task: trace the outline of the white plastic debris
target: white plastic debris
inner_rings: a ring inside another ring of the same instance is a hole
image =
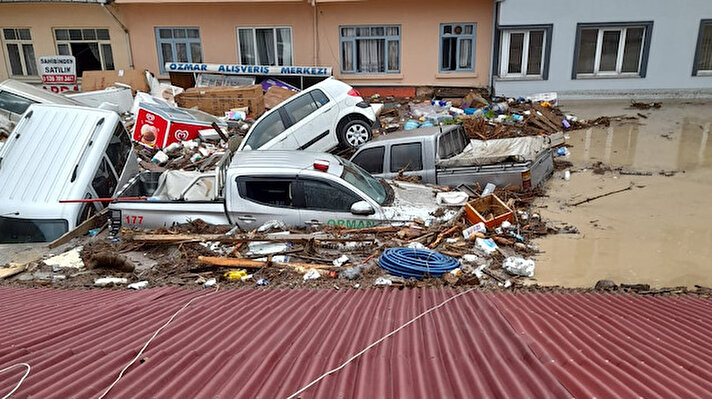
[[[167,154],[174,154],[181,150],[183,145],[179,142],[174,142],[164,148],[163,152]]]
[[[221,243],[218,241],[214,242],[210,241],[206,241],[208,242],[204,242],[198,243],[202,246],[214,252],[222,254],[223,252],[220,247]]]
[[[138,281],[140,282],[133,283],[128,285],[127,288],[131,289],[138,290],[145,288],[148,286],[148,281]]]
[[[523,276],[528,277],[534,277],[535,264],[534,260],[530,259],[525,259],[521,257],[516,256],[512,256],[505,259],[502,266],[505,270],[511,274]]]
[[[450,192],[440,192],[436,194],[436,200],[438,205],[449,206],[464,206],[469,199],[469,195],[466,193],[458,191],[452,191]]]
[[[211,287],[216,285],[217,284],[217,280],[215,278],[211,278],[204,282],[204,287]]]
[[[476,224],[471,226],[464,230],[463,231],[463,235],[466,240],[472,239],[470,238],[477,233],[485,233],[487,229],[486,228],[485,224],[482,222],[480,222]]]
[[[512,225],[509,221],[506,220],[502,222],[501,227],[503,229],[508,229],[513,226]]]
[[[416,241],[415,241],[408,244],[407,247],[413,249],[426,249],[428,248],[421,243]]]
[[[183,141],[182,144],[185,149],[191,152],[198,150],[199,144],[197,141],[193,140],[190,140],[188,141]]]
[[[488,239],[476,238],[475,244],[477,248],[481,249],[483,251],[487,254],[491,254],[495,252],[496,252],[497,248],[498,248],[496,244],[492,239]]]
[[[374,283],[375,286],[388,286],[392,285],[392,280],[382,277],[380,277],[376,279]]]
[[[56,268],[83,268],[84,264],[80,256],[80,253],[83,247],[81,246],[65,252],[61,254],[50,258],[43,261],[46,265],[53,267],[53,271]]]
[[[349,259],[347,255],[343,255],[336,259],[332,262],[335,267],[340,267],[344,264],[349,261]]]
[[[113,284],[119,285],[120,284],[127,284],[128,282],[129,281],[125,278],[107,277],[103,278],[99,278],[95,280],[94,284],[95,286],[104,287]]]
[[[271,242],[258,241],[254,242],[250,242],[248,245],[248,254],[253,255],[265,255],[277,253],[286,251],[289,247],[289,243],[281,242]]]
[[[311,269],[303,275],[303,280],[307,281],[310,280],[315,280],[320,278],[321,276],[317,269]]]
[[[492,183],[487,183],[481,195],[483,197],[487,195],[492,194],[496,188],[496,185]]]
[[[239,279],[242,281],[247,281],[252,279],[253,277],[252,273],[247,275],[243,276]]]
[[[454,243],[458,242],[458,238],[447,238],[446,241],[446,243],[450,244],[454,244]]]
[[[483,271],[486,266],[487,265],[480,265],[473,271],[474,275],[479,279],[482,279],[484,276],[485,275]]]
[[[169,157],[166,153],[162,151],[158,151],[152,158],[151,161],[159,165],[166,163],[169,159]]]
[[[563,178],[565,181],[569,181],[571,178],[571,172],[568,170],[567,169],[564,173]]]
[[[256,230],[259,232],[265,232],[273,229],[276,230],[284,230],[286,227],[285,223],[279,220],[269,220],[262,225]]]

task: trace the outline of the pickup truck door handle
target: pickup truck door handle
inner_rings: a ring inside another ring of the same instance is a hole
[[[305,224],[308,225],[320,225],[321,223],[320,221],[313,219],[311,220],[305,221]]]
[[[250,222],[254,222],[257,220],[253,217],[248,215],[249,216],[240,216],[239,215],[238,220],[243,221]]]

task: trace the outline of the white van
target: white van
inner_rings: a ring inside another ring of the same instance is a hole
[[[73,106],[36,104],[30,106],[0,150],[0,243],[41,242],[52,241],[74,228],[104,206],[104,202],[62,203],[58,201],[97,198],[109,198],[133,176],[138,172],[138,164],[130,138],[117,114],[112,111]]]
[[[30,105],[39,103],[46,104],[77,105],[82,105],[78,101],[71,99],[59,94],[52,93],[41,88],[22,82],[15,80],[9,79],[0,83],[0,114],[3,114],[13,122],[17,122]]]

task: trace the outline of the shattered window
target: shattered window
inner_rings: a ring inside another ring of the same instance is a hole
[[[291,27],[267,27],[251,28],[238,28],[238,49],[240,64],[246,65],[293,66],[293,57],[292,32]]]
[[[20,28],[3,28],[3,39],[9,65],[9,71],[11,76],[29,76],[38,75],[34,47],[32,41],[30,29]]]
[[[341,212],[350,212],[351,206],[356,202],[361,201],[361,199],[353,193],[343,189],[334,187],[324,182],[312,180],[306,180],[302,182],[306,209],[315,210],[325,210]],[[328,202],[324,200],[328,198]]]
[[[400,73],[400,26],[349,26],[340,28],[341,69],[343,73]]]
[[[470,72],[474,71],[475,34],[476,28],[476,23],[467,23],[465,24],[441,24],[440,29],[440,51],[441,55],[440,64],[440,71],[443,72]]]
[[[113,169],[106,157],[102,157],[102,160],[99,169],[94,177],[92,181],[92,187],[96,193],[98,198],[111,198],[117,185],[117,178]]]
[[[542,78],[544,65],[543,61],[546,43],[546,29],[506,29],[501,31],[500,40],[500,66],[499,77],[527,78]]]
[[[113,54],[110,41],[109,29],[101,29],[86,28],[82,29],[54,29],[57,52],[60,55],[71,55],[75,57],[76,61],[76,72],[79,77],[84,71],[99,70],[111,70],[115,69]]]
[[[421,143],[409,143],[407,144],[403,144],[393,145],[391,148],[391,152],[390,171],[394,173],[401,171],[399,170],[412,171],[418,171],[423,169],[422,160],[422,148]]]
[[[712,20],[704,20],[701,22],[698,42],[698,46],[696,56],[695,75],[701,74],[704,75],[708,75],[712,74]]]
[[[642,25],[618,26],[611,26],[599,27],[588,24],[580,24],[578,32],[577,53],[575,60],[576,77],[623,76],[641,76],[644,48],[649,40],[648,35],[653,22]]]
[[[157,43],[160,73],[165,74],[165,63],[175,62],[188,63],[203,63],[202,48],[199,28],[195,27],[157,27],[155,32]]]

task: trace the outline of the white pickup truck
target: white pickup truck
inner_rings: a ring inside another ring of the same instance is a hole
[[[214,171],[204,173],[178,171],[146,172],[135,177],[123,188],[117,197],[149,197],[145,200],[117,200],[109,205],[112,231],[117,231],[120,227],[143,228],[155,228],[184,223],[197,219],[213,224],[237,225],[244,230],[252,230],[271,220],[279,220],[291,227],[316,227],[326,225],[362,228],[384,223],[409,221],[415,218],[436,219],[431,214],[438,209],[434,189],[423,185],[404,183],[393,184],[375,178],[349,161],[330,154],[299,151],[248,151],[225,155]],[[455,213],[451,210],[439,218],[443,221]]]

